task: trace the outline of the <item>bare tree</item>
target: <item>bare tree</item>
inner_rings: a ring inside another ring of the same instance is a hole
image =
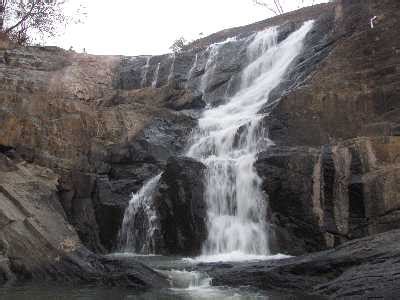
[[[174,53],[178,53],[182,51],[185,46],[186,46],[188,42],[187,41],[184,37],[181,37],[179,38],[173,42],[173,43],[170,47],[170,48]]]
[[[59,26],[74,21],[80,21],[77,17],[81,16],[82,12],[80,9],[77,15],[73,16],[66,15],[65,10],[65,5],[68,0],[0,0],[0,32],[14,39],[20,43],[25,43],[29,38],[31,33],[34,32],[43,36],[54,36]]]

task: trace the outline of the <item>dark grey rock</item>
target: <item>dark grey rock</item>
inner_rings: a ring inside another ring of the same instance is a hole
[[[206,204],[204,201],[204,184],[205,166],[201,163],[189,158],[181,157],[169,159],[165,171],[162,176],[159,184],[158,191],[153,198],[155,209],[159,218],[160,230],[160,238],[163,242],[158,245],[157,253],[177,255],[197,255],[201,252],[201,247],[207,235],[206,224]]]
[[[229,264],[231,263],[203,265],[201,269],[207,272],[213,279],[213,286],[250,286],[270,291],[277,291],[285,293],[304,293],[310,295],[319,295],[334,299],[368,299],[372,298],[391,299],[397,299],[400,295],[400,263],[398,258],[400,254],[400,231],[396,230],[346,243],[334,249],[304,256],[275,261]]]

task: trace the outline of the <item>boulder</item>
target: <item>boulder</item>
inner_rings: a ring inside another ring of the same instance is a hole
[[[271,226],[270,248],[274,253],[283,252],[295,255],[313,251],[322,250],[325,245],[321,231],[323,230],[320,225],[317,215],[319,206],[314,202],[319,200],[314,195],[316,187],[315,181],[319,174],[315,167],[319,161],[320,151],[316,149],[304,147],[295,147],[291,148],[283,147],[272,147],[268,150],[259,154],[255,166],[263,181],[262,187],[268,197],[268,220]]]
[[[200,254],[202,243],[207,238],[206,221],[207,217],[206,208],[206,204],[204,201],[204,194],[205,190],[204,179],[206,168],[203,164],[190,158],[182,157],[169,159],[165,171],[161,177],[158,190],[153,199],[156,213],[159,219],[161,242],[156,252],[159,253],[173,255],[187,255],[194,256]]]

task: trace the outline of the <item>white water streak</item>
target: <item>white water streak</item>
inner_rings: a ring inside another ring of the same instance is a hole
[[[173,79],[174,79],[175,63],[176,59],[176,55],[174,52],[172,55],[172,61],[170,67],[168,78],[168,83]]]
[[[156,68],[155,71],[151,86],[153,87],[151,88],[156,88],[157,86],[159,74],[160,68],[161,63],[158,63]]]
[[[141,76],[141,86],[142,88],[145,87],[147,80],[147,76],[150,64],[150,61],[151,57],[147,57],[146,59],[146,63],[144,67],[143,66],[143,70]]]
[[[128,207],[125,212],[121,229],[119,235],[120,250],[128,252],[133,252],[151,254],[155,248],[154,232],[157,227],[157,220],[156,213],[153,208],[153,196],[155,189],[156,189],[162,174],[159,174],[148,181],[137,193],[133,194]],[[146,222],[149,224],[144,224],[139,222]],[[137,220],[137,219],[141,215],[141,219]]]
[[[198,62],[198,55],[196,52],[195,56],[194,61],[191,68],[190,69],[187,75],[186,80],[187,80],[186,84],[186,88],[188,88],[188,84],[190,80],[191,78],[192,80],[193,75],[197,68]]]

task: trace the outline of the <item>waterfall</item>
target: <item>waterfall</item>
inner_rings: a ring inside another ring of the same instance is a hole
[[[274,27],[255,34],[247,46],[247,65],[240,74],[240,88],[225,104],[207,109],[200,118],[198,128],[192,137],[192,143],[186,155],[201,161],[207,166],[205,199],[208,211],[208,236],[203,246],[202,253],[206,256],[221,255],[229,258],[229,254],[236,253],[240,255],[255,256],[269,254],[268,240],[267,203],[261,187],[262,182],[254,168],[254,164],[258,153],[272,144],[262,124],[264,116],[258,112],[267,104],[271,91],[280,84],[294,59],[300,54],[305,36],[312,29],[313,21],[308,21],[299,29],[291,34],[283,41],[278,43],[278,29]],[[158,220],[152,204],[153,195],[162,174],[159,174],[144,185],[140,191],[133,195],[125,214],[119,237],[120,250],[151,254],[155,247],[155,233],[158,227]],[[200,91],[206,93],[217,66],[221,46],[232,41],[230,40],[209,46],[205,71],[200,82]],[[175,54],[171,63],[169,81],[174,76]],[[152,86],[156,86],[159,66],[158,64]],[[192,69],[196,68],[197,62],[196,56]]]
[[[145,87],[147,79],[147,76],[150,65],[150,61],[151,57],[147,57],[146,59],[146,63],[144,67],[143,68],[142,74],[141,77],[142,81],[141,79],[141,86],[142,88]]]
[[[156,88],[157,86],[159,74],[160,68],[161,63],[158,63],[156,68],[155,71],[151,86],[153,87],[151,88]]]
[[[176,59],[176,55],[174,52],[172,55],[172,61],[170,67],[168,78],[168,83],[173,79],[174,79],[175,63]]]
[[[198,62],[198,55],[196,52],[193,64],[188,73],[186,79],[187,81],[185,86],[187,87],[185,88],[188,88],[188,84],[190,80],[191,78],[192,80],[193,74],[196,70]]]
[[[228,43],[232,42],[236,40],[236,38],[230,38],[222,42],[210,45],[207,49],[208,53],[208,58],[205,65],[205,72],[202,77],[201,79],[200,86],[200,91],[204,94],[206,91],[210,80],[214,74],[217,66],[217,63],[219,52],[222,46]]]
[[[152,205],[153,194],[156,189],[162,174],[158,174],[158,175],[149,180],[137,193],[133,194],[127,209],[125,211],[122,226],[120,230],[118,239],[119,249],[125,252],[130,252],[152,254],[155,248],[154,234],[157,227],[157,217]]]
[[[189,150],[187,155],[199,160],[207,166],[206,187],[206,201],[208,208],[208,237],[203,248],[203,255],[214,255],[232,253],[240,253],[252,255],[269,255],[266,215],[266,200],[262,192],[260,179],[253,166],[258,152],[269,146],[272,142],[268,139],[261,123],[264,116],[258,113],[267,102],[271,91],[278,86],[291,63],[300,52],[303,45],[303,39],[312,27],[313,22],[309,21],[285,40],[277,44],[278,33],[277,28],[270,28],[256,34],[253,40],[247,47],[247,55],[249,63],[241,73],[241,85],[239,91],[225,104],[205,111],[199,121],[199,127],[193,138],[193,143]],[[218,46],[214,46],[211,50],[208,66],[212,71],[205,72],[202,89],[206,92],[208,77],[213,71],[215,58],[218,54]]]

